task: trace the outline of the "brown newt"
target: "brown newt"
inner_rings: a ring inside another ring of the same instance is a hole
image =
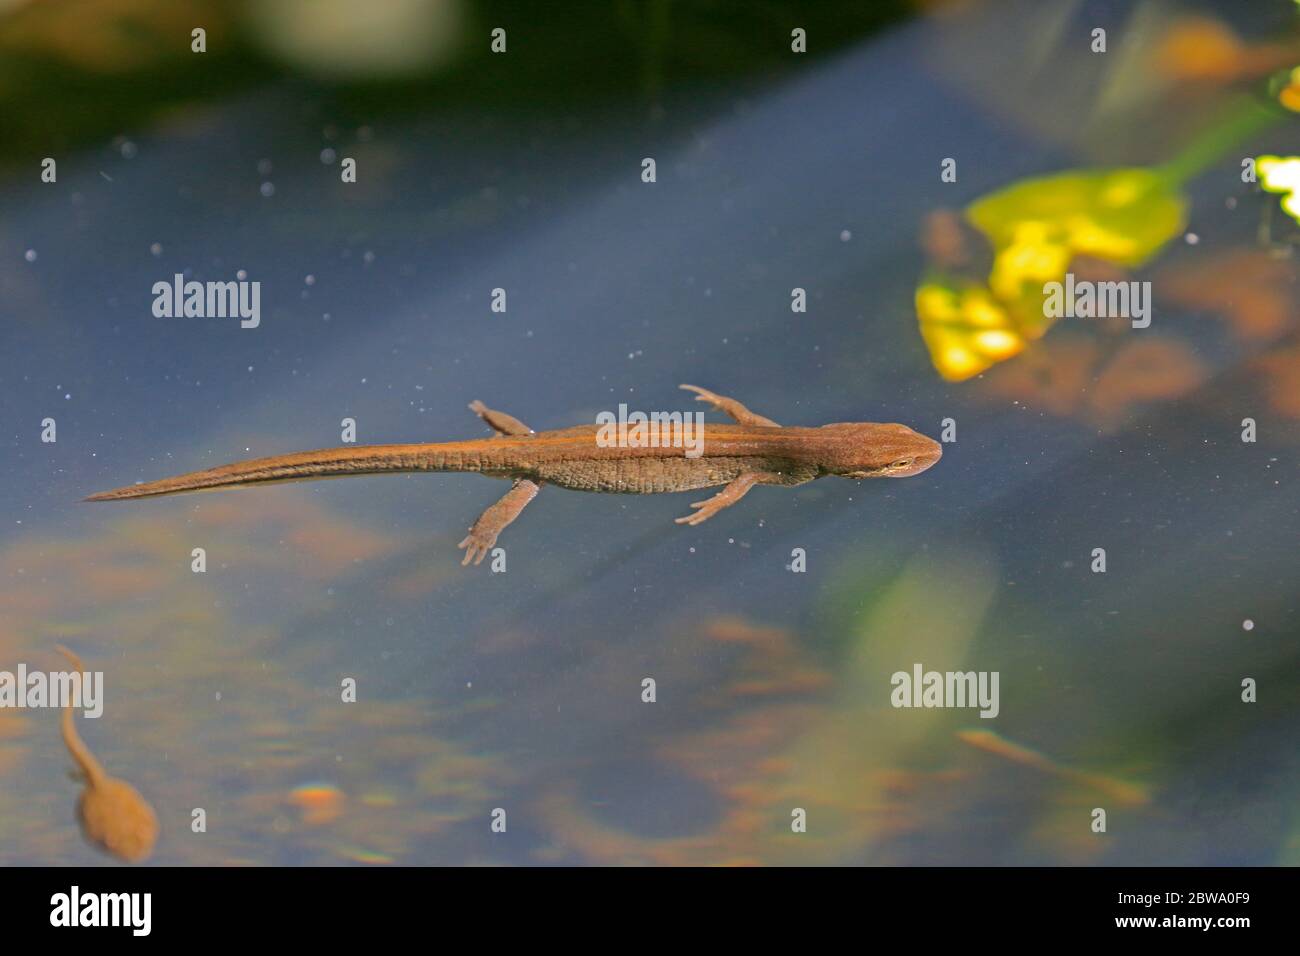
[[[482,513],[459,546],[467,551],[461,564],[481,563],[504,528],[516,519],[544,483],[581,491],[642,494],[687,491],[724,485],[712,498],[692,504],[695,512],[676,521],[695,526],[740,500],[756,484],[795,486],[830,474],[852,479],[914,476],[941,459],[941,445],[901,424],[839,423],[815,427],[785,427],[746,408],[742,403],[694,386],[682,386],[736,422],[705,427],[699,455],[691,458],[685,447],[671,447],[672,429],[657,422],[648,422],[644,442],[635,447],[599,443],[601,426],[594,424],[537,433],[511,416],[473,401],[470,406],[497,434],[493,438],[440,443],[378,445],[334,448],[250,460],[90,495],[89,501],[118,500],[298,480],[398,472],[475,472],[513,481],[512,489]]]
[[[125,781],[109,775],[79,736],[74,725],[72,702],[70,695],[62,716],[62,734],[64,742],[78,767],[78,775],[86,786],[78,800],[77,813],[84,835],[93,845],[127,862],[140,862],[151,854],[158,832],[157,818],[150,805],[135,788]],[[76,654],[60,645],[58,649],[84,678],[84,667]]]

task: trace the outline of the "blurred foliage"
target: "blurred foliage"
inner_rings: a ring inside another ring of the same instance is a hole
[[[1288,258],[1274,254],[1271,249],[1236,249],[1193,257],[1189,262],[1165,268],[1156,273],[1153,282],[1161,291],[1162,301],[1191,310],[1210,310],[1224,319],[1233,338],[1244,343],[1271,343],[1294,326],[1296,318],[1294,286],[1295,268]]]
[[[1186,203],[1166,177],[1155,171],[1143,169],[1077,171],[1021,182],[974,203],[967,210],[967,218],[988,237],[998,254],[990,284],[1003,298],[1021,295],[1022,275],[1035,271],[1025,265],[1039,260],[1042,249],[1059,249],[1067,256],[1088,255],[1130,267],[1140,265],[1183,227]]]
[[[959,381],[974,375],[1022,351],[1028,340],[1021,327],[987,287],[974,283],[958,286],[940,278],[922,282],[916,293],[915,304],[922,334],[935,366],[946,379]]]
[[[1280,88],[1277,93],[1277,98],[1280,105],[1293,112],[1300,112],[1300,67],[1296,67],[1287,74],[1280,84]]]
[[[1178,162],[1155,170],[1117,170],[1071,173],[1021,182],[970,205],[965,218],[995,250],[987,283],[968,277],[973,256],[956,216],[943,210],[930,216],[923,231],[924,243],[935,271],[918,286],[915,302],[920,330],[937,370],[947,380],[960,381],[990,371],[983,393],[1000,401],[1019,401],[1105,429],[1118,426],[1132,405],[1186,397],[1210,378],[1210,369],[1186,340],[1147,332],[1141,341],[1123,340],[1123,321],[1096,321],[1090,326],[1101,335],[1067,334],[1034,346],[1055,320],[1044,315],[1044,283],[1063,280],[1067,269],[1084,279],[1124,280],[1127,268],[1142,264],[1182,230],[1187,208],[1176,188]],[[1164,303],[1220,314],[1237,341],[1279,346],[1252,363],[1267,401],[1282,414],[1295,418],[1297,378],[1288,371],[1286,336],[1296,330],[1292,268],[1286,247],[1279,249],[1228,249],[1161,272],[1157,283]],[[1300,157],[1259,156],[1260,189],[1283,195],[1282,208],[1297,217]],[[998,366],[1016,355],[1017,362]]]
[[[1064,333],[1041,342],[1015,362],[993,369],[983,386],[982,394],[1001,403],[1018,402],[1064,417],[1073,417],[1105,431],[1119,427],[1135,405],[1175,400],[1189,395],[1209,379],[1209,369],[1186,342],[1176,337],[1147,333],[1138,338],[1113,335],[1107,340],[1074,333]]]
[[[1300,156],[1291,156],[1283,157],[1266,155],[1258,157],[1256,164],[1260,185],[1266,191],[1282,195],[1281,208],[1300,224]]]
[[[326,0],[20,0],[0,17],[0,114],[5,117],[0,163],[11,164],[60,153],[146,127],[179,110],[291,78],[317,85],[326,110],[337,122],[374,122],[382,116],[452,106],[570,109],[582,103],[623,102],[633,94],[650,108],[671,88],[745,76],[766,79],[803,65],[790,48],[792,28],[807,30],[809,58],[827,55],[907,15],[907,0],[796,2],[792,0],[704,0],[679,4],[664,0],[623,0],[572,7],[521,0],[376,0],[363,4]],[[507,54],[495,55],[489,49],[491,29],[507,29]],[[197,26],[207,30],[207,53],[191,53],[190,31]]]
[[[945,379],[965,380],[1020,352],[1031,341],[1042,336],[1054,321],[1044,313],[1044,283],[1062,281],[1075,258],[1081,256],[1126,267],[1138,266],[1181,231],[1186,217],[1186,203],[1169,176],[1155,169],[1116,169],[1075,171],[1022,181],[969,205],[965,218],[986,237],[995,252],[987,287],[969,283],[959,286],[944,278],[928,279],[917,289],[916,306],[920,328],[936,368]]]
[[[1128,270],[1142,266],[1184,230],[1189,210],[1181,185],[1255,134],[1277,123],[1300,103],[1300,68],[1277,73],[1300,55],[1294,34],[1266,41],[1245,41],[1218,19],[1196,15],[1160,21],[1130,37],[1149,71],[1117,71],[1112,79],[1126,88],[1113,93],[1114,102],[1144,102],[1143,95],[1155,98],[1162,114],[1195,113],[1177,105],[1190,98],[1228,91],[1232,97],[1214,108],[1173,160],[1149,167],[1084,169],[1020,181],[971,203],[964,211],[964,222],[979,232],[992,252],[986,279],[974,273],[961,222],[948,212],[933,213],[926,222],[923,239],[932,266],[914,293],[919,329],[936,370],[946,381],[965,381],[1031,349],[1056,321],[1044,311],[1045,283],[1063,281],[1067,272],[1099,281],[1124,281]],[[1128,401],[1167,400],[1185,395],[1209,374],[1188,344],[1162,336],[1140,349],[1081,335],[1016,360],[1024,366],[991,379],[989,394],[1014,399],[1035,397],[1058,414],[1079,414],[1096,425],[1116,425]],[[1272,339],[1294,323],[1289,305],[1277,303],[1274,287],[1249,289],[1234,281],[1232,271],[1214,273],[1237,293],[1228,298],[1191,276],[1180,277],[1173,290],[1190,309],[1209,303],[1223,312],[1245,338]],[[1300,220],[1300,166],[1270,155],[1258,161],[1262,189],[1283,194],[1283,209]],[[1130,119],[1118,115],[1091,132],[1093,140],[1123,133]],[[1277,267],[1251,261],[1252,275],[1273,281]],[[1146,383],[1125,382],[1116,375],[1125,368],[1150,377]],[[1098,322],[1093,326],[1112,339],[1118,325]],[[1232,92],[1232,84],[1251,92]]]

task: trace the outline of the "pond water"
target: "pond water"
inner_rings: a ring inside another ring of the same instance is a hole
[[[0,527],[0,668],[59,669],[55,644],[71,645],[106,680],[104,717],[77,725],[103,764],[145,793],[160,818],[155,864],[1275,864],[1300,860],[1300,657],[1297,653],[1297,327],[1296,260],[1277,253],[1295,231],[1272,197],[1240,182],[1240,157],[1300,151],[1295,118],[1259,127],[1181,184],[1190,206],[1185,229],[1130,277],[1153,282],[1153,326],[1102,333],[1085,319],[1063,319],[1029,351],[967,382],[941,378],[919,333],[913,297],[934,256],[925,250],[926,219],[1026,179],[1068,170],[1161,164],[1232,116],[1231,83],[1143,85],[1123,72],[1181,16],[1167,5],[1057,17],[1014,3],[912,21],[789,71],[666,85],[655,109],[638,96],[546,103],[441,103],[352,122],[317,85],[274,79],[60,156],[57,183],[40,184],[30,163],[0,180],[0,311],[4,522]],[[673,524],[700,495],[597,495],[547,488],[502,538],[507,571],[460,566],[456,542],[506,486],[477,474],[377,476],[110,504],[82,503],[92,492],[249,458],[338,445],[345,418],[364,444],[486,437],[466,403],[477,398],[542,430],[589,422],[606,409],[693,410],[681,382],[712,388],[785,425],[897,421],[945,442],[942,462],[911,479],[764,487],[697,528]],[[0,863],[111,864],[81,839],[56,711],[0,710]],[[260,321],[153,316],[154,282],[237,278],[260,282]],[[997,673],[998,710],[893,707],[894,674],[924,671]],[[1260,43],[1284,20],[1265,5],[1232,21],[1244,42]],[[1087,51],[1089,15],[1110,27],[1111,54]],[[340,182],[342,158],[357,159],[357,183]],[[956,182],[940,180],[942,158],[956,158]]]

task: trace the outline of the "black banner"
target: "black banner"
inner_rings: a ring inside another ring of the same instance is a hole
[[[475,926],[495,940],[512,931],[535,933],[563,925],[566,937],[617,931],[632,937],[679,924],[716,928],[732,941],[753,931],[843,928],[858,938],[914,938],[919,946],[950,939],[973,942],[1095,938],[1183,941],[1196,935],[1225,943],[1281,932],[1289,920],[1283,911],[1295,893],[1295,872],[1287,869],[879,869],[653,870],[344,868],[336,869],[12,869],[0,872],[7,940],[78,933],[78,946],[94,938],[214,944],[262,940],[271,932],[289,934],[296,945],[407,937],[445,920],[448,935]]]

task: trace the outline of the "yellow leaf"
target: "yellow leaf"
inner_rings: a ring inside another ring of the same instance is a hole
[[[1026,339],[1006,310],[985,287],[973,285],[958,288],[933,280],[918,287],[915,302],[921,333],[936,369],[948,381],[963,381],[1022,351],[1026,344]]]
[[[969,221],[989,238],[997,252],[1019,245],[1024,246],[1031,234],[1042,247],[1064,246],[1075,255],[1081,254],[1131,267],[1141,263],[1182,230],[1185,220],[1185,200],[1159,172],[1139,167],[1066,173],[1023,181],[973,203],[965,212]]]
[[[1041,337],[1055,321],[1044,309],[1046,283],[1063,281],[1072,261],[1081,255],[1131,268],[1142,263],[1184,228],[1186,203],[1172,177],[1158,170],[1125,168],[1069,172],[1023,181],[973,203],[965,210],[968,221],[987,236],[995,251],[988,286],[927,281],[916,290],[916,309],[921,331],[935,367],[946,380],[965,380],[1022,351],[1029,342]]]
[[[1267,191],[1282,194],[1281,206],[1286,213],[1300,223],[1300,156],[1281,157],[1270,155],[1257,157],[1256,167],[1261,187]]]

